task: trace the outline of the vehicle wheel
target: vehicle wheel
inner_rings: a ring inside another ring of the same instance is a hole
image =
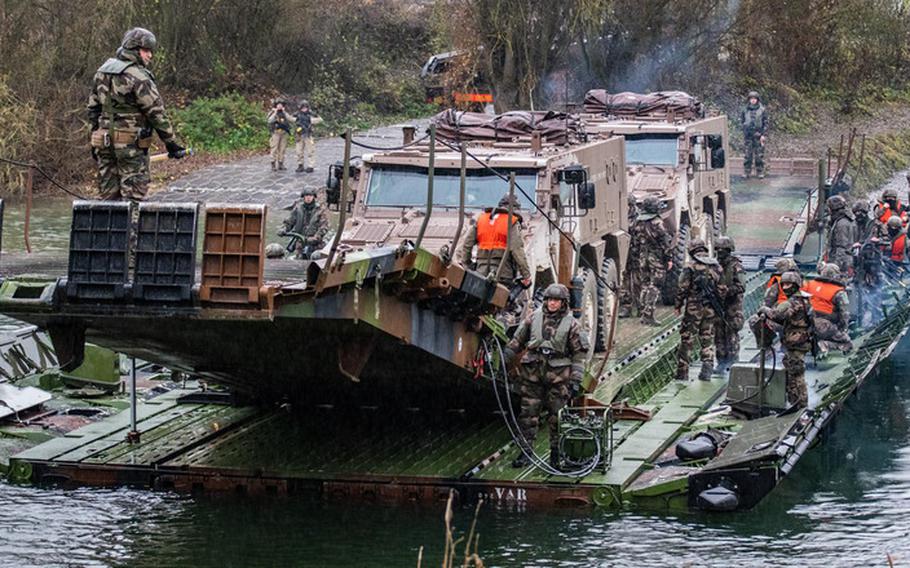
[[[667,272],[666,279],[661,287],[662,302],[666,305],[671,305],[675,304],[678,283],[681,272],[686,260],[687,250],[689,241],[690,227],[686,224],[681,224],[678,232],[676,244],[673,252],[673,268]]]
[[[597,282],[598,312],[598,325],[595,349],[599,352],[607,351],[608,347],[607,342],[610,337],[610,327],[613,322],[613,311],[617,308],[616,301],[619,291],[619,284],[618,271],[613,258],[604,257],[601,269],[601,278]]]
[[[725,211],[719,209],[714,212],[713,224],[714,234],[715,239],[725,234],[727,229],[726,224]]]
[[[591,269],[585,268],[581,270],[582,287],[581,304],[581,316],[579,322],[581,324],[583,333],[588,334],[588,340],[590,348],[588,358],[593,356],[596,345],[596,341],[599,327],[598,316],[599,309],[598,300],[598,287],[596,275]]]

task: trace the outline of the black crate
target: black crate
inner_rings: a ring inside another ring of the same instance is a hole
[[[130,206],[128,202],[76,201],[73,206],[66,294],[69,299],[95,301],[121,299],[126,295],[126,286],[128,279],[128,265],[130,222]]]
[[[190,302],[195,278],[198,204],[142,203],[139,210],[136,258],[133,289],[133,299],[151,302]]]

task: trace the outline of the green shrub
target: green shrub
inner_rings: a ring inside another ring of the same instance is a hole
[[[268,146],[268,133],[266,121],[266,113],[260,105],[251,101],[236,93],[232,93],[214,98],[197,98],[190,105],[173,113],[180,138],[186,142],[189,147],[214,153],[227,153],[235,150],[265,148]]]

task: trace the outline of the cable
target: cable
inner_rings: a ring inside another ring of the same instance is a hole
[[[424,135],[423,137],[416,139],[409,143],[400,146],[388,147],[381,147],[369,145],[364,143],[355,141],[356,140],[351,139],[351,143],[356,146],[375,151],[387,151],[402,150],[418,144],[429,138],[429,135]]]
[[[52,177],[42,168],[38,165],[34,163],[30,163],[13,160],[6,158],[0,157],[0,162],[7,163],[15,166],[33,169],[43,176],[50,183],[71,196],[80,199],[86,199],[86,197],[74,191],[67,188],[58,182]]]

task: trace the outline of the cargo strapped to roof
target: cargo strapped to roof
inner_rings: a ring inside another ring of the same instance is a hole
[[[666,91],[641,94],[642,93],[624,92],[612,94],[603,89],[595,89],[587,92],[584,101],[584,112],[620,117],[672,117],[678,119],[690,120],[704,117],[704,110],[701,102],[693,96],[681,91]]]
[[[459,141],[464,140],[480,140],[498,142],[511,142],[521,138],[530,139],[536,132],[543,141],[558,144],[565,144],[569,142],[570,136],[577,137],[579,130],[579,121],[577,116],[553,111],[513,111],[494,116],[482,113],[467,112],[448,109],[431,118],[437,129],[437,136],[444,139]]]

